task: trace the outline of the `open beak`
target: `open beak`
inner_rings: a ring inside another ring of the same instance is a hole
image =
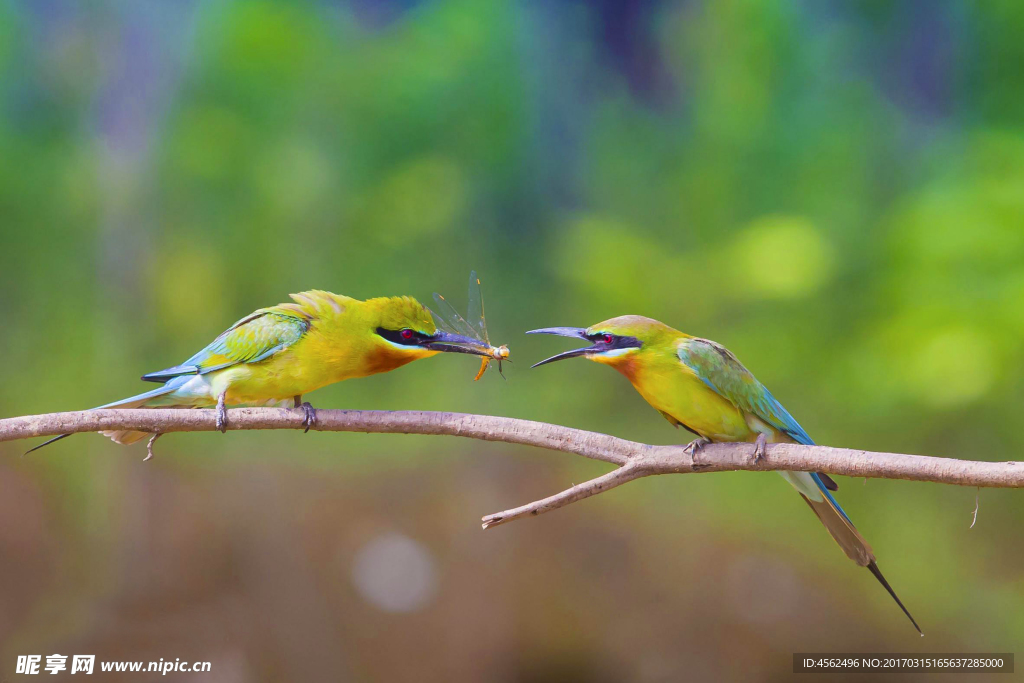
[[[490,346],[476,339],[439,330],[422,344],[423,347],[434,351],[462,353],[481,356],[490,356]]]
[[[525,333],[528,334],[547,334],[584,339],[589,341],[585,329],[581,328],[563,327],[551,327],[532,330]],[[599,351],[602,348],[597,345],[593,345],[575,349],[558,354],[543,360],[531,366],[535,368],[542,365],[559,360],[582,356]]]

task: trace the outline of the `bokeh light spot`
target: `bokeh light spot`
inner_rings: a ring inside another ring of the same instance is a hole
[[[907,367],[907,378],[912,388],[923,402],[939,407],[949,407],[965,404],[980,398],[989,390],[995,377],[996,364],[995,349],[991,339],[980,330],[965,327],[947,329],[936,332],[922,344]]]
[[[455,162],[443,157],[419,158],[398,168],[370,193],[363,207],[361,228],[388,245],[399,245],[416,238],[435,235],[451,229],[464,209],[466,194],[465,181],[462,169]]]
[[[738,235],[732,245],[730,256],[734,283],[742,291],[767,298],[792,298],[812,294],[829,278],[833,270],[833,251],[819,231],[807,220],[800,217],[772,216],[757,219]]]
[[[367,601],[383,611],[399,613],[412,612],[422,608],[433,598],[437,590],[437,572],[435,562],[430,552],[422,545],[409,537],[396,533],[387,533],[374,538],[357,553],[352,566],[352,580],[359,594]]]

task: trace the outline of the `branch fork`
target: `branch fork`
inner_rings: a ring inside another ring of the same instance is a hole
[[[616,465],[612,471],[543,499],[482,518],[484,529],[553,510],[646,476],[743,470],[752,471],[786,470],[820,472],[866,478],[901,479],[977,487],[1024,488],[1024,463],[976,461],[793,444],[768,444],[760,458],[752,458],[754,443],[711,443],[698,448],[642,444],[599,433],[521,419],[460,413],[412,411],[317,410],[315,423],[310,426],[304,411],[275,408],[230,408],[227,430],[276,429],[312,429],[320,431],[446,435],[517,444],[574,454]],[[170,432],[218,430],[215,410],[134,409],[109,409],[15,417],[0,420],[0,442],[70,433],[128,430],[153,433],[147,447],[149,460],[156,437]]]

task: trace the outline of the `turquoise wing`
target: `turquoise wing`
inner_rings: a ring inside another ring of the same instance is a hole
[[[802,427],[771,393],[729,350],[717,343],[706,339],[693,338],[681,345],[678,352],[679,359],[714,391],[741,409],[756,416],[766,423],[786,434],[796,442],[807,445],[814,445],[813,441]],[[837,490],[838,486],[828,475],[821,473],[811,473],[814,482],[844,516],[844,512],[829,492]]]
[[[813,445],[811,438],[787,410],[777,400],[728,349],[710,340],[693,338],[682,344],[677,352],[680,360],[714,391],[741,409],[757,417],[801,444]]]
[[[303,337],[310,327],[310,318],[297,310],[291,305],[278,306],[259,310],[240,320],[216,338],[212,343],[180,365],[145,375],[141,379],[148,381],[165,382],[175,377],[191,374],[204,374],[242,363],[254,363],[262,361],[287,348]]]

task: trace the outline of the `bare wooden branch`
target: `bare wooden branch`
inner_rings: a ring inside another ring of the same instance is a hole
[[[640,467],[632,463],[628,463],[601,476],[572,487],[550,497],[509,510],[484,517],[482,527],[486,529],[530,515],[535,515],[559,508],[582,499],[592,496],[648,474]]]
[[[914,480],[966,486],[1016,488],[1024,487],[1024,464],[1016,462],[987,462],[792,444],[769,444],[764,459],[753,461],[753,444],[709,444],[694,454],[682,446],[660,446],[637,443],[602,434],[539,422],[503,417],[443,412],[318,410],[314,431],[447,435],[532,446],[579,455],[617,465],[617,469],[551,497],[482,518],[484,529],[551,510],[607,490],[637,478],[651,475],[745,470],[752,471],[790,470],[823,472],[858,477]],[[173,432],[217,430],[214,410],[129,409],[81,411],[0,419],[0,442],[33,437],[113,430],[132,430],[160,434]],[[302,409],[240,408],[228,410],[228,430],[274,429],[305,429]],[[152,440],[147,450],[152,456]]]

